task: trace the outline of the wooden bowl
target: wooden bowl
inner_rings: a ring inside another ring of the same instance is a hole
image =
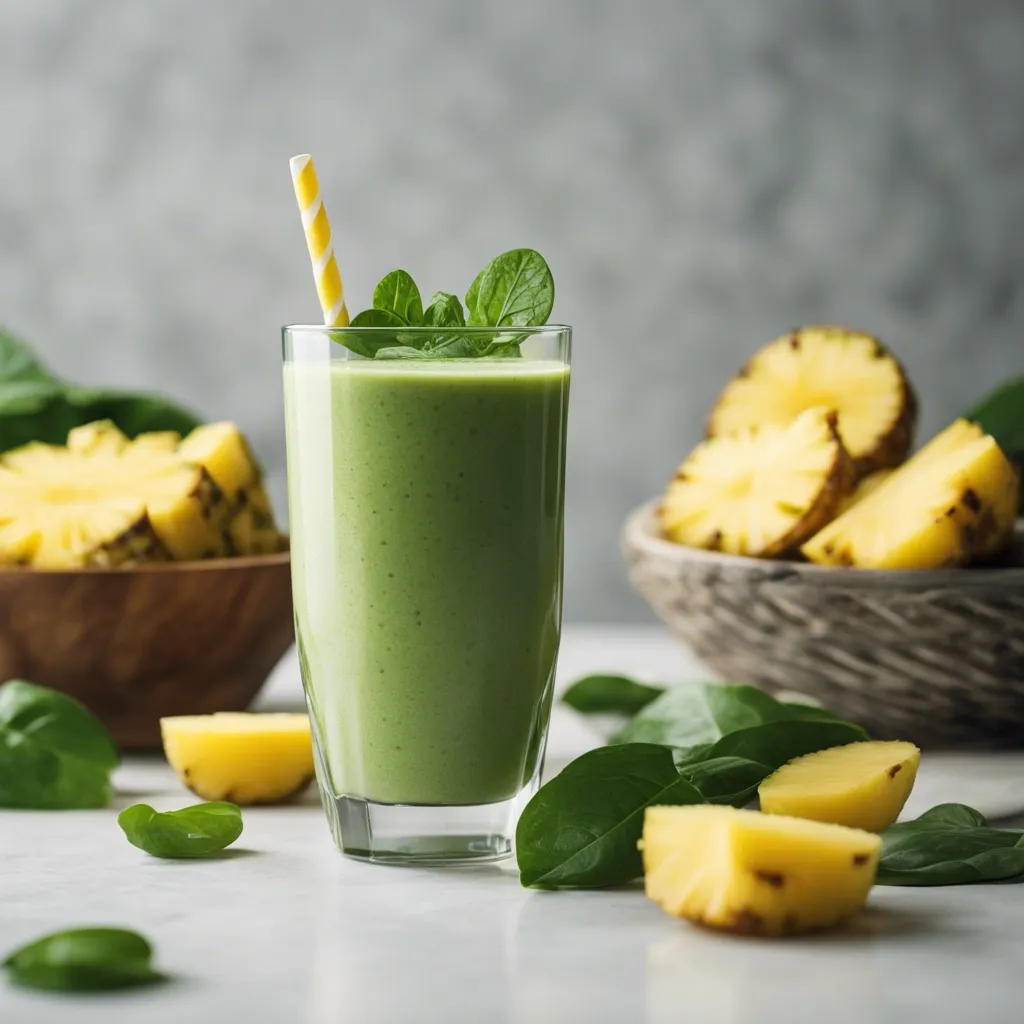
[[[294,639],[289,553],[273,555],[104,569],[53,571],[12,568],[0,569],[0,679],[21,678],[66,692],[81,701],[105,723],[123,750],[151,749],[160,746],[159,718],[163,716],[246,709]]]
[[[1024,519],[1018,522],[1017,565],[928,571],[888,571],[833,568],[798,562],[761,560],[687,548],[660,536],[653,501],[630,514],[621,535],[631,583],[657,614],[721,679],[755,685],[773,693],[796,692],[810,696],[843,717],[863,724],[876,738],[900,738],[931,747],[1024,746]]]

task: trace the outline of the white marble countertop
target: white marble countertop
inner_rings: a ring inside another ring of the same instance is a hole
[[[296,806],[248,809],[239,847],[220,859],[197,862],[159,861],[126,844],[110,811],[49,813],[0,812],[0,954],[45,932],[80,924],[114,924],[139,929],[155,942],[160,966],[175,979],[159,988],[87,997],[30,993],[0,984],[0,1022],[13,1024],[138,1021],[150,1024],[225,1022],[313,1024],[400,1022],[519,1024],[692,1021],[701,1024],[935,1022],[1011,1022],[1024,1016],[1024,886],[874,890],[870,911],[847,933],[773,943],[708,934],[665,916],[636,889],[573,893],[523,891],[512,865],[443,871],[387,868],[348,861],[334,850],[314,793]],[[695,678],[704,674],[658,629],[576,628],[567,630],[560,671],[562,684],[588,671],[622,671],[653,681]],[[993,815],[1018,811],[1024,803],[1024,753],[993,756],[926,757],[909,813],[943,800],[964,800]],[[143,799],[164,810],[191,802],[163,762],[132,759],[118,772],[118,808]],[[553,717],[550,768],[599,742],[585,723],[561,708]],[[265,708],[294,707],[299,698],[294,660],[288,658],[262,695]]]

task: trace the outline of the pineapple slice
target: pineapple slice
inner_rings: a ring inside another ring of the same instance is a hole
[[[305,789],[314,776],[312,741],[309,719],[305,714],[216,713],[211,715],[167,717],[160,720],[165,754],[169,763],[190,790],[205,800],[228,801],[239,805],[279,803],[295,796]]]
[[[783,815],[846,826],[872,832],[880,832],[896,821],[913,788],[920,760],[920,750],[912,744],[900,741],[868,741],[832,748],[797,758],[783,766],[762,782],[758,790],[761,810],[766,813]]]
[[[688,457],[669,486],[659,511],[663,531],[669,539],[688,546],[759,557],[778,557],[794,551],[832,518],[853,487],[853,465],[839,438],[834,413],[821,407],[805,410],[786,426],[754,427],[703,442]]]
[[[840,505],[837,515],[844,513],[872,493],[887,479],[892,475],[893,470],[878,470],[860,479],[853,491]]]
[[[769,936],[798,933],[835,926],[857,914],[863,908],[875,877],[882,842],[877,835],[834,825],[719,806],[699,805],[646,808],[642,842],[646,894],[668,913],[710,927],[743,934]]]
[[[917,415],[917,400],[902,367],[877,338],[839,326],[813,326],[797,329],[762,348],[724,389],[709,419],[708,436],[713,437],[760,425],[784,425],[810,406],[824,406],[837,411],[839,433],[860,477],[877,469],[900,465],[911,447]]]
[[[240,493],[246,488],[259,482],[260,474],[259,468],[245,439],[234,423],[219,422],[202,425],[191,432],[179,445],[178,453],[181,458],[204,468],[233,505],[237,503]]]
[[[0,562],[52,569],[130,564],[171,559],[194,559],[227,553],[228,509],[217,486],[201,468],[183,463],[173,452],[155,450],[146,440],[130,442],[110,424],[96,423],[71,431],[68,447],[31,443],[0,458]]]
[[[1019,503],[1019,484],[1015,470],[995,441],[974,425],[959,419],[885,480],[872,493],[830,523],[801,548],[807,558],[820,564],[886,569],[930,569],[959,565],[994,554],[1011,541]]]
[[[229,526],[229,535],[235,551],[241,555],[257,555],[274,553],[284,549],[286,543],[276,527],[269,497],[261,483],[256,482],[241,491],[234,515]]]

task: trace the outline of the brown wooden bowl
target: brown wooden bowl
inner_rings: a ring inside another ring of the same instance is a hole
[[[160,746],[159,718],[163,716],[246,709],[294,639],[289,552],[278,554],[194,562],[130,566],[124,568],[57,571],[11,568],[0,569],[0,679],[21,678],[66,692],[81,701],[105,723],[123,750],[151,749]]]

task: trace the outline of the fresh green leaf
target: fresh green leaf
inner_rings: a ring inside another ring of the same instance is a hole
[[[423,326],[424,316],[420,292],[414,280],[408,272],[400,269],[388,273],[375,287],[373,295],[373,307],[378,310],[388,312],[397,317],[405,326]]]
[[[915,820],[895,824],[882,833],[882,851],[876,882],[883,885],[931,886],[1000,881],[1024,882],[1024,830],[992,828],[978,811],[964,805],[946,804],[934,807]]]
[[[520,327],[546,324],[554,304],[554,284],[550,269],[541,254],[529,249],[515,249],[496,257],[473,282],[467,295],[470,325],[505,327]]]
[[[6,329],[0,326],[0,382],[23,381],[42,382],[55,385],[59,383],[56,379],[36,357],[28,345],[18,339]]]
[[[649,704],[664,692],[664,688],[637,683],[627,677],[610,675],[592,675],[580,679],[567,688],[562,696],[562,701],[582,714],[619,714],[632,716]]]
[[[476,350],[467,337],[459,335],[441,336],[426,352],[432,358],[471,358],[477,355]]]
[[[69,388],[64,396],[76,415],[76,425],[109,418],[126,434],[132,438],[144,433],[156,431],[176,431],[184,436],[201,424],[202,420],[190,411],[158,395],[82,388]]]
[[[612,738],[612,743],[648,742],[680,747],[712,742],[731,732],[772,721],[807,720],[836,721],[835,717],[825,710],[807,705],[780,702],[756,687],[739,685],[704,684],[673,686],[646,706]]]
[[[136,932],[118,928],[102,928],[94,927],[68,930],[48,935],[12,953],[3,963],[13,982],[23,986],[51,990],[78,991],[103,991],[154,983],[166,980],[166,976],[155,970],[152,965],[153,950],[149,942]]]
[[[379,330],[360,332],[348,330],[334,338],[355,353],[367,359],[375,358],[377,352],[384,348],[399,345],[398,332],[406,326],[402,320],[394,314],[385,310],[369,309],[358,313],[350,322],[350,328],[389,328],[389,331]]]
[[[431,353],[408,346],[398,345],[394,345],[381,348],[377,352],[375,358],[380,359],[417,359],[422,360],[431,358]]]
[[[964,417],[978,423],[985,432],[993,436],[1006,453],[1016,459],[1024,459],[1024,377],[1020,377],[1005,384],[982,399]]]
[[[131,844],[154,856],[164,858],[197,858],[219,853],[238,839],[243,829],[241,811],[235,804],[224,802],[207,802],[168,812],[157,812],[147,804],[135,804],[124,810],[118,817],[118,823]]]
[[[424,312],[423,318],[425,325],[441,328],[448,328],[465,326],[465,316],[462,304],[455,294],[439,291],[432,295],[428,306]]]
[[[66,694],[20,680],[12,680],[0,686],[0,806],[30,809],[87,809],[107,806],[111,794],[110,775],[119,760],[117,748],[106,729],[84,706]]]
[[[709,758],[681,768],[680,774],[698,789],[707,803],[728,805],[743,808],[755,798],[759,784],[773,771],[771,767],[746,758],[730,756]]]
[[[729,733],[710,746],[701,745],[688,751],[677,754],[676,764],[685,775],[693,765],[719,758],[739,758],[765,766],[770,773],[793,759],[814,752],[865,740],[868,736],[860,726],[841,721],[783,720],[765,723]]]
[[[516,833],[517,856],[523,886],[551,887],[598,887],[626,883],[642,874],[642,864],[637,844],[642,832],[644,808],[654,804],[671,805],[703,803],[700,792],[677,773],[670,749],[648,744],[634,744],[594,749],[576,759],[538,791],[524,809]]]

